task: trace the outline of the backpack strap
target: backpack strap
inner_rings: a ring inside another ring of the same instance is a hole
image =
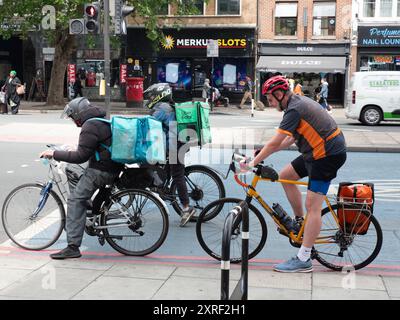
[[[111,120],[109,120],[102,118],[91,118],[86,121],[89,121],[96,120],[107,123],[111,125]],[[102,143],[100,143],[100,147],[101,146],[109,152],[111,153],[111,147],[106,145]],[[95,155],[96,161],[100,161],[100,153],[97,151],[95,151]]]

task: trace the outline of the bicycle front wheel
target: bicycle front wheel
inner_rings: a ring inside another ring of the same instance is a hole
[[[41,250],[49,247],[55,243],[60,236],[65,225],[65,210],[62,202],[59,196],[52,190],[46,194],[44,191],[46,186],[36,183],[22,185],[12,190],[6,198],[2,208],[2,222],[6,233],[12,242],[22,248],[30,250]]]
[[[201,213],[198,218],[196,225],[196,232],[197,238],[202,248],[212,257],[221,261],[222,243],[222,237],[225,221],[231,210],[241,202],[241,199],[233,198],[224,198],[210,203]],[[249,207],[249,231],[250,235],[249,244],[249,259],[253,258],[261,251],[265,244],[267,237],[267,227],[264,219],[259,210],[250,204]],[[241,216],[237,216],[240,221],[232,230],[231,233],[230,262],[234,263],[240,263],[242,259]],[[220,208],[218,214],[208,215],[216,208]]]
[[[191,219],[191,221],[197,221],[200,212],[210,203],[225,197],[225,189],[222,181],[216,172],[206,166],[198,165],[190,166],[185,168],[185,177],[190,203],[189,205],[194,207],[198,212]],[[173,182],[171,186],[171,192],[176,200],[172,204],[175,211],[180,215],[181,212],[176,184]],[[217,214],[222,207],[214,207],[214,210],[207,214]]]
[[[163,243],[167,236],[169,225],[168,214],[162,202],[150,192],[144,190],[134,189],[126,189],[111,195],[110,200],[104,206],[101,220],[101,224],[105,238],[112,248],[123,254],[133,256],[143,256],[151,253],[158,249]]]
[[[360,212],[365,218],[370,220],[370,224],[366,233],[360,234],[354,232],[354,228],[343,228],[337,223],[335,218],[329,208],[322,209],[322,225],[319,240],[323,237],[325,243],[314,244],[315,254],[315,259],[323,265],[333,270],[338,271],[346,270],[348,271],[361,269],[371,263],[379,253],[382,245],[383,237],[382,231],[380,225],[375,217],[364,212]],[[338,206],[333,204],[332,208],[336,216]]]

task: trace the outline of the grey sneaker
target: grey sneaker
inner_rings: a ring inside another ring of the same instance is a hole
[[[274,271],[282,272],[287,273],[291,273],[300,272],[305,273],[313,271],[312,262],[311,264],[311,259],[308,259],[308,260],[304,262],[302,261],[296,256],[285,262],[274,266]]]
[[[182,216],[180,224],[180,227],[184,227],[190,220],[192,217],[196,212],[196,211],[193,207],[189,207],[189,208],[182,210]]]

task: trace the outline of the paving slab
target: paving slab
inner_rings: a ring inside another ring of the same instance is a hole
[[[315,300],[388,300],[390,295],[385,291],[369,290],[351,289],[347,289],[324,287],[314,287],[312,293],[312,299]]]
[[[29,270],[36,270],[47,264],[50,260],[46,258],[44,259],[36,259],[25,257],[19,257],[1,256],[0,254],[0,268],[18,269]]]
[[[172,266],[143,265],[121,264],[112,266],[109,270],[104,273],[104,276],[111,277],[139,278],[148,279],[155,279],[164,280],[168,279],[171,275],[176,269],[176,267]]]
[[[312,284],[311,277],[311,273],[297,273],[299,274],[280,273],[269,270],[252,270],[249,273],[249,278],[248,280],[249,286],[255,287],[274,288],[288,289],[303,290],[311,290]]]
[[[387,289],[388,293],[391,298],[400,298],[400,278],[396,277],[385,277],[387,276],[383,277],[383,281]]]
[[[220,280],[214,279],[204,279],[184,277],[171,276],[163,285],[159,290],[151,299],[158,300],[188,300],[186,299],[195,300],[220,300]],[[230,282],[230,288],[233,289],[236,284],[234,281]]]
[[[29,274],[33,272],[32,270],[11,269],[7,268],[1,268],[0,271],[0,290],[1,290],[12,284],[17,281],[25,277]]]
[[[59,299],[63,300],[71,298],[82,290],[103,273],[101,271],[89,270],[78,270],[62,268],[57,268],[44,266],[40,269],[32,273],[8,287],[0,291],[0,296],[9,296],[23,298],[35,298],[39,297],[45,300]]]
[[[101,276],[73,297],[73,300],[93,300],[91,299],[100,300],[149,300],[153,297],[163,284],[164,280],[144,279],[121,277],[111,277]]]
[[[251,285],[248,289],[248,299],[251,300],[311,300],[311,290],[297,290],[277,288],[271,288],[251,287]]]
[[[220,280],[221,278],[221,269],[217,266],[214,267],[216,268],[194,268],[196,267],[184,268],[178,267],[176,271],[174,272],[173,276],[180,277],[191,277],[195,278]],[[233,269],[231,265],[231,269],[229,274],[230,278],[230,280],[234,281],[235,280],[239,280],[241,272],[240,269]]]
[[[48,266],[52,266],[56,268],[75,269],[89,270],[106,271],[110,269],[114,264],[114,262],[94,261],[92,261],[84,259],[74,259],[72,260],[53,260],[49,262]]]
[[[356,273],[339,273],[327,272],[325,273],[313,273],[313,288],[318,287],[343,288],[351,288],[358,289],[379,290],[384,291],[386,290],[385,286],[381,277],[377,276],[370,276],[360,275]]]

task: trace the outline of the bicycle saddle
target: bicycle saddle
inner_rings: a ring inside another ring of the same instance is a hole
[[[279,174],[271,167],[267,166],[263,166],[261,169],[261,174],[260,174],[262,178],[269,179],[273,181],[275,181],[279,179]]]

